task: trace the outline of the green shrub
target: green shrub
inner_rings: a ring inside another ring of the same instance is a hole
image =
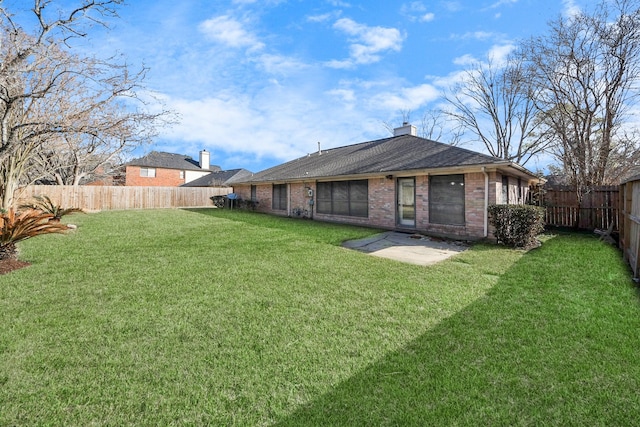
[[[529,248],[537,245],[536,236],[542,232],[544,228],[544,209],[538,206],[526,205],[490,205],[488,209],[490,221],[495,229],[494,234],[499,243],[516,248]]]

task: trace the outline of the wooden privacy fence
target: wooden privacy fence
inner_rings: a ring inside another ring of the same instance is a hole
[[[623,256],[626,262],[630,263],[636,282],[640,277],[640,180],[640,175],[620,185],[621,205],[620,236],[619,244],[620,248],[623,252]]]
[[[79,186],[33,185],[19,189],[16,194],[17,203],[26,203],[37,195],[46,195],[55,203],[65,208],[77,207],[87,211],[138,209],[196,207],[213,206],[212,196],[226,195],[232,192],[232,188],[206,187],[151,187],[129,186]]]
[[[558,187],[546,188],[543,197],[543,204],[546,210],[545,220],[548,225],[567,227],[574,227],[591,230],[598,229],[608,229],[612,222],[615,230],[619,229],[618,211],[619,207],[619,186],[604,186],[594,189],[585,195],[580,207],[577,202],[576,190],[566,187]]]

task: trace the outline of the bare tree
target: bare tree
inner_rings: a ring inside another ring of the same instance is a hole
[[[104,152],[129,148],[149,139],[157,123],[166,113],[149,113],[137,93],[147,70],[132,72],[128,64],[114,57],[103,60],[74,53],[71,45],[74,38],[86,36],[90,25],[106,25],[104,20],[117,15],[115,9],[123,0],[80,0],[75,8],[48,13],[53,0],[33,0],[32,14],[37,23],[30,33],[17,24],[16,17],[0,4],[0,208],[9,209],[15,190],[25,176],[35,176],[43,151],[61,155],[58,161],[73,150],[58,150],[62,143],[77,142],[76,147],[83,147],[84,151],[97,150],[98,145],[105,148]],[[43,169],[42,173],[56,173],[50,169]],[[83,173],[79,172],[73,176],[75,181]],[[65,165],[73,168],[73,161]]]
[[[629,120],[629,108],[635,105],[638,94],[637,87],[640,77],[640,11],[638,0],[602,0],[592,13],[582,12],[571,17],[561,17],[550,23],[548,34],[529,40],[525,46],[525,55],[532,65],[534,83],[541,89],[535,100],[545,132],[553,138],[552,152],[562,165],[565,172],[576,187],[579,201],[594,186],[617,182],[620,172],[630,167],[629,162],[638,162],[638,139],[628,137],[638,132]]]
[[[456,146],[461,144],[461,137],[462,133],[460,127],[450,127],[448,121],[447,116],[442,110],[436,109],[432,109],[424,112],[417,129],[418,136],[428,139],[436,141],[444,142],[450,145]],[[411,110],[402,109],[400,112],[403,119],[403,123],[411,123]],[[393,135],[395,127],[387,122],[383,122],[383,125],[388,132]]]
[[[478,63],[464,72],[462,81],[453,86],[445,98],[452,108],[446,113],[462,127],[477,137],[483,144],[490,155],[524,165],[533,157],[545,149],[547,140],[544,134],[536,132],[538,125],[534,101],[537,92],[535,87],[531,85],[528,76],[528,70],[520,55],[514,54],[507,59],[505,64],[497,64],[490,59],[488,63]]]

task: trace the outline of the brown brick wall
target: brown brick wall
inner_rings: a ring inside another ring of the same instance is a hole
[[[126,177],[125,186],[178,186],[184,184],[185,180],[180,178],[180,170],[168,169],[156,168],[156,177],[140,177],[140,166],[126,166]]]
[[[298,213],[297,216],[313,217],[315,209],[316,188],[315,183],[311,181],[309,182],[291,184],[289,187],[289,192],[290,208],[292,216],[296,216],[296,212],[300,211],[303,213]],[[312,192],[312,197],[308,194],[310,189]],[[313,204],[309,204],[313,200]]]
[[[467,238],[482,238],[484,233],[484,205],[485,177],[482,172],[465,174],[465,226],[433,224],[429,223],[429,175],[416,176],[416,226],[415,231],[450,237]],[[316,213],[314,204],[312,212],[314,219],[328,221],[370,226],[385,229],[396,229],[396,179],[388,179],[384,177],[369,179],[369,217],[365,218],[320,214]],[[304,183],[294,183],[289,185],[289,191],[288,195],[289,207],[288,211],[272,211],[271,206],[272,188],[271,184],[257,186],[258,211],[279,215],[290,215],[295,208],[309,209],[309,200],[307,187],[313,189],[315,199],[315,182]],[[501,196],[502,187],[500,174],[495,172],[489,172],[489,204],[495,204]],[[250,185],[234,187],[234,191],[244,199],[250,199]],[[510,191],[517,191],[517,178],[510,178]],[[489,236],[492,231],[489,225]],[[523,180],[523,188],[527,186]]]

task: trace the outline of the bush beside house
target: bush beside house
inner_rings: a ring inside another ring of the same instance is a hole
[[[488,209],[490,221],[494,228],[494,235],[499,243],[516,248],[530,248],[537,245],[537,241],[536,236],[540,234],[544,229],[544,220],[545,210],[541,207],[529,205],[511,205],[499,204],[497,205],[490,205]]]

